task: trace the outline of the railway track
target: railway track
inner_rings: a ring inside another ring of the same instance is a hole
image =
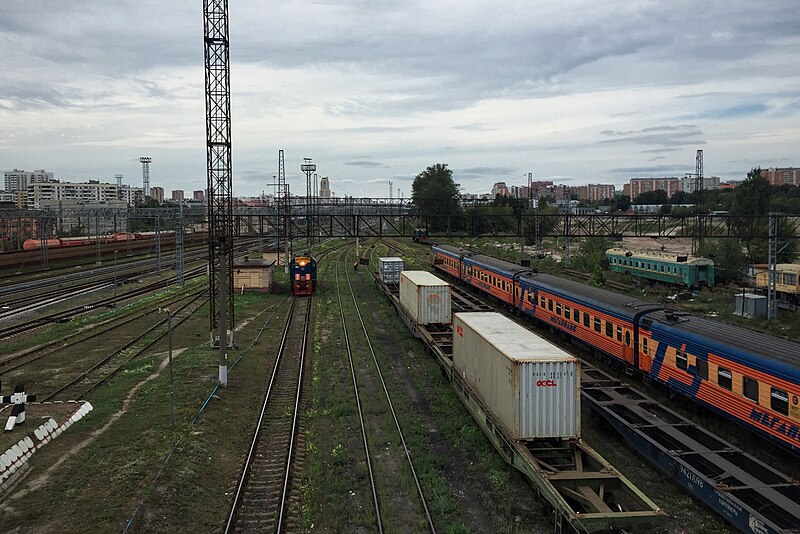
[[[168,318],[165,313],[165,317],[112,353],[102,359],[70,381],[45,396],[42,401],[81,399],[113,376],[126,364],[144,353],[168,335]],[[185,303],[178,308],[172,311],[172,329],[176,328],[182,323],[190,318],[199,308],[203,306],[208,298],[206,292],[201,290],[197,292]]]
[[[296,466],[303,462],[295,456],[303,451],[302,437],[298,435],[309,329],[312,307],[312,298],[295,298],[290,309],[254,434],[235,493],[225,532],[282,532],[286,529],[287,509],[292,489],[296,489],[292,483]]]
[[[48,357],[65,351],[70,348],[102,336],[108,336],[111,332],[148,316],[154,311],[151,307],[141,310],[136,310],[124,316],[117,316],[99,324],[87,331],[81,330],[50,342],[44,345],[37,346],[15,354],[0,360],[0,379],[11,372]],[[194,293],[187,295],[181,295],[176,299],[169,298],[156,303],[159,307],[176,306],[184,300],[193,297]]]
[[[426,521],[429,532],[435,533],[436,529],[431,516],[427,501],[416,471],[411,453],[409,449],[390,394],[388,390],[380,364],[377,358],[357,300],[348,269],[345,269],[345,275],[351,300],[352,300],[357,320],[370,354],[372,364],[388,407],[388,412],[395,426],[414,484],[421,509]],[[339,281],[338,267],[340,263],[337,258],[337,294],[340,306],[348,356],[358,410],[369,474],[376,515],[376,526],[379,532],[383,532],[383,523],[377,489],[375,485],[375,479],[367,435],[361,403],[350,337],[348,333],[347,318],[343,305]]]

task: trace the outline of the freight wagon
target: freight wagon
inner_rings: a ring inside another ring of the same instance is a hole
[[[795,451],[800,453],[800,344],[744,328],[668,309],[662,305],[550,275],[536,273],[512,263],[445,245],[432,247],[431,257],[434,268],[447,273],[506,304],[511,308],[537,320],[633,371],[638,372],[697,403]]]
[[[531,481],[537,495],[551,508],[554,531],[565,532],[568,528],[576,532],[597,533],[623,529],[649,529],[660,524],[666,516],[662,510],[580,438],[580,369],[577,360],[541,338],[497,313],[457,313],[452,324],[421,324],[410,317],[411,310],[402,305],[397,287],[382,282],[376,274],[378,285],[395,305],[402,318],[416,336],[424,340],[437,359],[460,399],[501,456]]]
[[[634,276],[690,288],[694,288],[702,286],[714,287],[714,262],[706,258],[657,252],[637,252],[619,248],[613,248],[606,251],[606,258],[609,270]]]

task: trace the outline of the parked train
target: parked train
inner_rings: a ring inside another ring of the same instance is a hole
[[[792,309],[796,309],[796,305],[800,305],[800,264],[775,264],[775,287],[776,297],[779,303]],[[752,269],[754,273],[754,284],[759,293],[764,294],[768,294],[769,278],[768,265],[754,265]]]
[[[515,264],[450,246],[432,246],[431,259],[434,267],[575,339],[581,344],[596,350],[712,410],[780,443],[800,453],[800,343],[778,338],[747,329],[667,309],[658,304],[546,274],[537,273]]]
[[[418,243],[427,243],[429,239],[429,234],[427,228],[415,228],[413,232],[412,241]]]
[[[290,281],[292,293],[297,296],[311,295],[316,291],[317,275],[317,262],[311,255],[301,255],[296,257],[290,262],[289,269]]]
[[[106,243],[134,241],[142,240],[155,239],[157,234],[156,232],[141,232],[137,233],[118,233],[96,236],[86,236],[67,238],[51,238],[46,240],[46,245],[48,249],[52,249],[78,246],[95,245],[98,241],[102,244]],[[27,239],[23,244],[23,250],[39,250],[41,246],[41,239]],[[173,237],[174,231],[160,231],[162,239],[167,239]]]
[[[714,262],[706,258],[660,252],[639,252],[618,248],[612,248],[606,251],[606,258],[609,270],[635,276],[690,288],[694,288],[702,286],[714,287]]]

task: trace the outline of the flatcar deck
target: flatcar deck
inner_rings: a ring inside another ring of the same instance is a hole
[[[452,328],[448,325],[416,325],[400,306],[398,288],[384,284],[375,276],[376,283],[395,305],[400,315],[415,335],[423,340],[439,362],[460,398],[484,432],[507,462],[513,465],[531,481],[538,495],[548,502],[554,511],[554,525],[558,533],[568,527],[577,532],[603,532],[611,529],[632,528],[649,528],[658,525],[666,515],[660,509],[586,443],[579,439],[556,439],[525,441],[516,441],[479,399],[469,386],[458,374],[452,372]],[[454,288],[452,299],[453,311],[491,311],[490,307],[474,296]],[[613,492],[616,501],[609,503],[604,497]]]
[[[742,531],[762,533],[800,533],[800,484],[711,433],[705,430],[627,385],[595,369],[591,375],[585,375],[582,381],[582,393],[592,410],[598,413],[625,438],[627,442],[652,463]]]
[[[591,409],[603,417],[638,452],[655,466],[673,478],[677,483],[743,532],[763,534],[800,534],[800,483],[665,407],[646,395],[600,370],[580,357],[581,363],[581,379],[582,397]],[[466,292],[461,288],[452,285],[455,302],[457,294]]]

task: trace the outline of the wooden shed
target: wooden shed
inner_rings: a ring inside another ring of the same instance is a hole
[[[252,260],[235,263],[233,268],[234,284],[234,290],[239,292],[246,291],[257,291],[266,292],[271,291],[274,280],[274,260]]]

